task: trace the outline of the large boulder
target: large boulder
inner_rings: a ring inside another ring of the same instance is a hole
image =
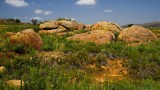
[[[58,22],[60,23],[59,24],[64,27],[68,29],[66,30],[78,30],[79,26],[79,24],[78,23],[73,21],[62,20]]]
[[[158,37],[153,33],[149,30],[143,27],[139,26],[134,26],[127,28],[121,31],[118,37],[118,40],[121,40],[127,43],[128,44],[138,43],[136,44],[140,43],[146,43],[151,41],[158,40]]]
[[[56,29],[46,30],[41,30],[38,32],[40,35],[47,34],[51,34],[56,33],[54,34],[66,32],[68,30],[62,26],[60,26]]]
[[[48,21],[42,24],[40,24],[39,28],[45,30],[55,29],[59,27],[59,23],[56,21]]]
[[[78,40],[86,42],[94,42],[98,44],[108,43],[112,43],[110,42],[115,41],[115,37],[113,33],[111,31],[99,30],[94,30],[88,33],[77,34],[73,36],[68,38],[68,39],[73,40]]]
[[[92,29],[95,30],[108,30],[114,32],[120,32],[122,29],[120,26],[114,23],[110,22],[102,21],[104,22],[97,22],[97,23],[93,25]]]
[[[15,45],[19,44],[24,46],[27,47],[31,47],[37,50],[41,49],[43,42],[40,36],[36,33],[35,33],[33,29],[27,29],[25,30],[24,30],[20,32],[18,32],[14,34],[9,37],[10,43],[10,44],[14,46]]]
[[[53,34],[54,33],[60,36],[65,35],[69,32],[71,32],[75,30],[82,30],[86,27],[85,26],[84,24],[78,24],[77,22],[73,21],[64,20],[56,21],[51,20],[49,21],[48,21],[44,23],[40,24],[39,28],[41,29],[39,32],[40,35],[45,34]]]
[[[40,24],[39,28],[42,30],[47,30],[58,29],[58,28],[63,26],[63,28],[66,28],[68,30],[78,30],[80,25],[82,24],[79,25],[78,23],[74,21],[70,21],[66,20],[56,21],[51,20],[49,21],[48,21],[44,23]],[[82,27],[83,27],[83,26],[82,25]]]

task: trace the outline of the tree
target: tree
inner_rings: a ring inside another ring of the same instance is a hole
[[[72,17],[71,19],[67,18],[58,18],[57,21],[63,21],[61,20],[71,21],[75,22],[75,21]]]
[[[22,22],[18,19],[15,19],[15,23],[20,23]]]
[[[14,23],[15,19],[12,18],[8,18],[10,19],[7,19],[8,23]]]
[[[130,27],[134,25],[135,24],[129,24],[126,26]]]
[[[37,19],[31,19],[31,23],[32,21],[33,25],[35,25],[39,22],[38,21]]]

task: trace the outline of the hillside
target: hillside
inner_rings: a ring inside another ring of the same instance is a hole
[[[160,22],[151,22],[142,24],[140,25],[147,28],[151,28],[160,27]]]
[[[160,86],[160,74],[159,76],[160,68],[160,42],[158,37],[148,29],[140,26],[133,26],[122,30],[120,26],[115,23],[103,21],[102,22],[98,22],[92,25],[87,25],[73,21],[62,20],[58,21],[54,20],[49,20],[51,21],[44,22],[40,25],[30,25],[18,24],[0,25],[0,89],[3,90],[13,89],[20,90],[18,89],[27,90],[131,90],[142,90],[147,89],[154,90],[158,90]]]
[[[160,22],[147,22],[149,23],[139,24],[134,24],[132,25],[137,25],[142,26],[148,28],[155,28],[160,27]],[[125,28],[129,26],[128,25],[124,25],[121,27]]]

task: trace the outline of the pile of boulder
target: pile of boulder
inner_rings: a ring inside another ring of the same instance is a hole
[[[136,44],[147,43],[153,41],[158,40],[158,37],[153,33],[149,30],[143,27],[139,26],[134,26],[123,29],[118,25],[114,23],[110,22],[102,21],[104,22],[98,22],[92,25],[88,25],[80,24],[74,21],[68,21],[66,20],[56,21],[51,20],[40,24],[39,28],[42,29],[37,33],[32,29],[28,29],[15,33],[11,32],[7,32],[4,36],[4,38],[9,38],[9,41],[10,45],[14,45],[21,44],[26,47],[31,47],[37,50],[40,50],[43,44],[43,42],[40,36],[42,34],[50,34],[54,33],[60,35],[64,35],[68,32],[72,32],[76,30],[83,30],[87,29],[87,32],[85,33],[76,34],[67,38],[67,39],[72,40],[77,40],[85,42],[95,42],[96,44],[100,44],[109,43],[117,41],[122,41],[128,44]]]
[[[92,30],[86,33],[78,34],[75,35],[67,38],[67,39],[72,40],[76,40],[88,42],[94,42],[98,44],[109,43],[117,41],[122,41],[126,43],[127,44],[135,45],[148,43],[152,41],[158,40],[158,37],[153,33],[149,30],[143,27],[139,26],[134,26],[123,29],[118,25],[114,23],[110,22],[106,22],[104,21],[102,22],[98,22],[92,26]]]
[[[104,22],[97,22],[96,24],[92,25],[91,31],[87,32],[88,33],[77,34],[71,37],[68,37],[68,39],[73,40],[78,40],[88,42],[94,42],[98,44],[109,43],[114,42],[116,40],[115,33],[121,33],[119,32],[123,29],[118,25],[116,24],[111,22],[107,22],[103,21]]]
[[[41,24],[40,24],[39,28],[41,29],[39,32],[39,34],[53,34],[54,33],[61,36],[62,35],[66,35],[67,33],[67,32],[76,30],[80,30],[85,29],[85,25],[84,24],[80,24],[74,21],[63,20],[57,21],[50,20],[50,21],[45,22]]]

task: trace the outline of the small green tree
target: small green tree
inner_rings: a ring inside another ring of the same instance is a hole
[[[38,21],[37,19],[31,19],[31,23],[32,21],[33,25],[35,25],[39,22]]]
[[[21,23],[21,21],[20,20],[16,18],[15,21],[15,23]]]
[[[130,27],[134,25],[135,24],[129,24],[126,26]]]

